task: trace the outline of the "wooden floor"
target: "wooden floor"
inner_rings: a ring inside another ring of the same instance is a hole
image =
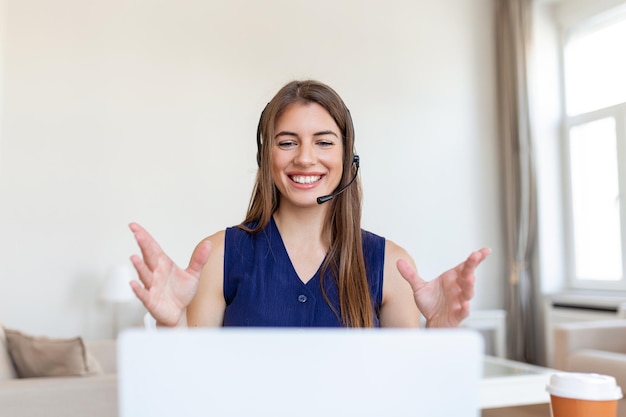
[[[550,417],[550,407],[548,403],[542,404],[515,407],[495,408],[482,410],[481,416],[484,417]]]

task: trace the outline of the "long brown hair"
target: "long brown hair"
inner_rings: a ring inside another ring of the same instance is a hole
[[[271,170],[271,154],[270,150],[276,121],[288,106],[297,103],[317,103],[326,109],[342,132],[344,148],[343,163],[343,174],[337,189],[343,187],[351,180],[354,173],[353,159],[354,155],[354,129],[350,113],[340,97],[331,87],[316,81],[292,81],[281,89],[268,104],[260,118],[257,140],[258,149],[257,160],[259,167],[255,184],[245,220],[240,224],[241,228],[253,233],[260,231],[267,225],[280,203],[279,192],[272,179]],[[340,317],[346,327],[374,327],[374,314],[370,289],[366,275],[361,234],[361,186],[358,177],[355,182],[342,193],[326,204],[330,204],[324,225],[323,234],[329,237],[329,247],[327,256],[321,270],[321,283],[324,296],[334,310],[324,290],[323,281],[327,271],[332,271],[337,284],[339,295]]]

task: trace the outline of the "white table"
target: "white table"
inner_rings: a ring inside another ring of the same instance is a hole
[[[546,403],[550,401],[546,388],[551,375],[559,371],[552,369],[523,363],[506,359],[489,356],[485,356],[484,365],[484,373],[479,386],[479,405],[481,409],[488,408],[506,407]]]

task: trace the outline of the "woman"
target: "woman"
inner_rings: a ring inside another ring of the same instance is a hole
[[[411,258],[404,249],[390,241],[361,229],[361,189],[358,174],[358,157],[354,153],[354,131],[349,111],[334,89],[315,81],[295,81],[284,86],[268,104],[261,116],[257,137],[259,170],[246,219],[239,225],[214,234],[198,244],[186,270],[177,267],[147,232],[136,223],[129,225],[142,251],[143,259],[136,255],[130,257],[142,283],[131,282],[134,292],[161,326],[231,326],[418,327],[423,313],[428,327],[455,327],[469,314],[469,302],[474,292],[474,270],[489,254],[489,248],[474,252],[462,263],[429,282],[425,282],[418,274]]]

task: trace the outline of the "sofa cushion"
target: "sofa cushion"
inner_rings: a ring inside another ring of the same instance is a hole
[[[4,380],[13,379],[17,377],[17,375],[10,356],[8,350],[7,344],[7,340],[4,332],[4,328],[0,322],[0,381]]]
[[[15,330],[5,329],[8,351],[13,361],[18,377],[22,378],[35,377],[70,376],[81,376],[101,374],[102,370],[98,363],[87,351],[82,338],[58,339],[28,335]]]

